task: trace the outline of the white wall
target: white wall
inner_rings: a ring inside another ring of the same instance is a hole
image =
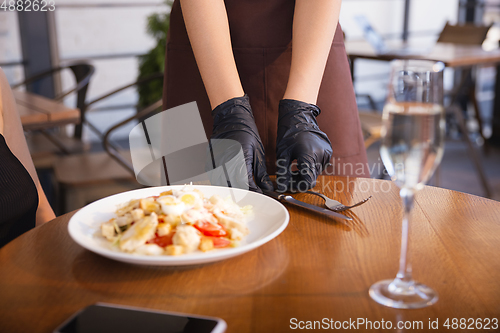
[[[21,48],[20,43],[18,26],[17,13],[5,11],[0,11],[0,63],[16,62],[22,60]],[[2,68],[10,83],[19,82],[23,79],[23,71],[21,66],[8,66]]]

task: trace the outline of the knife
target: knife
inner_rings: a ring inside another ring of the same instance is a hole
[[[281,202],[286,202],[295,206],[297,206],[319,213],[338,218],[346,220],[352,220],[352,218],[346,216],[333,211],[300,201],[296,199],[291,196],[282,194],[281,193],[277,193],[273,191],[263,190],[264,194],[273,198]]]

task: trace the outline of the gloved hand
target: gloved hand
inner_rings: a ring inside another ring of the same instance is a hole
[[[320,130],[315,119],[320,113],[320,109],[315,105],[295,100],[286,99],[280,101],[279,108],[279,114],[276,151],[277,149],[277,184],[279,192],[300,190],[298,191],[305,191],[315,186],[317,177],[324,169],[332,156],[332,146],[326,134]],[[296,159],[298,171],[291,171],[291,163]]]
[[[214,120],[213,127],[213,132],[211,138],[212,146],[217,144],[218,148],[212,150],[217,151],[215,158],[219,166],[226,165],[232,160],[233,169],[235,153],[234,145],[228,144],[228,140],[234,140],[241,144],[246,170],[232,170],[232,175],[239,175],[243,174],[247,176],[249,189],[261,193],[261,189],[274,190],[273,185],[266,170],[264,148],[259,135],[252,112],[248,97],[247,95],[231,99],[219,105],[211,112]]]

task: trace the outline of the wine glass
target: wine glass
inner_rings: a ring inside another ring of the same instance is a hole
[[[409,309],[426,307],[435,303],[439,297],[431,287],[413,281],[410,254],[409,232],[410,226],[410,213],[413,205],[415,192],[422,188],[432,175],[441,160],[444,148],[445,122],[443,103],[443,77],[444,63],[419,60],[394,60],[391,64],[391,74],[388,97],[383,112],[382,144],[380,151],[382,160],[388,172],[392,179],[400,189],[400,195],[403,201],[404,213],[402,224],[402,233],[401,250],[399,270],[395,279],[379,281],[370,287],[369,294],[375,301],[388,307]]]

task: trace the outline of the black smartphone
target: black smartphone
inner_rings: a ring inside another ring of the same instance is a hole
[[[224,320],[219,318],[177,313],[166,312],[101,303],[98,303],[87,307],[73,315],[54,331],[54,333],[108,333],[112,332],[129,333],[211,333],[220,333],[225,332],[227,325]]]

